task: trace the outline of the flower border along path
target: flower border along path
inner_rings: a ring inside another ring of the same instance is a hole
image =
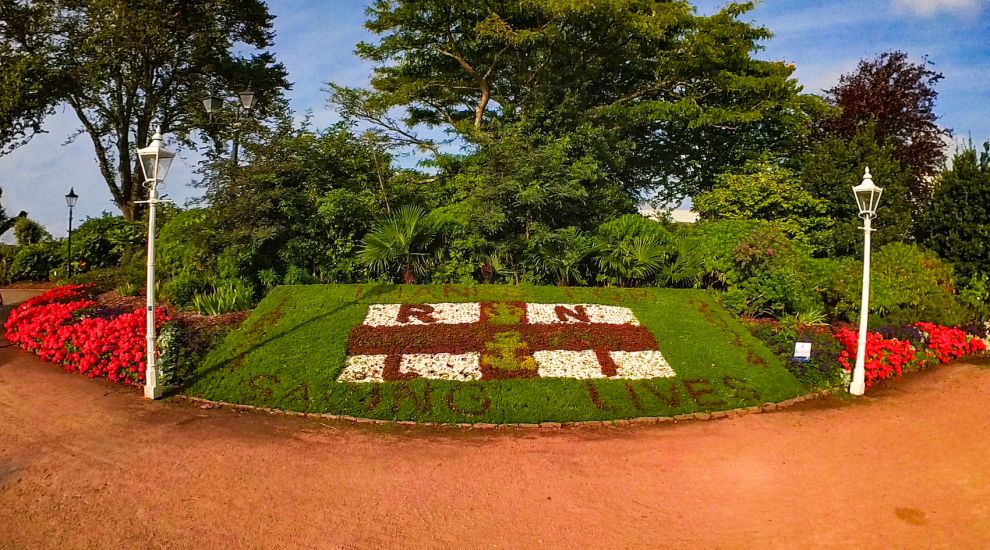
[[[301,412],[383,420],[473,424],[537,424],[545,422],[607,421],[643,417],[663,417],[730,410],[789,400],[807,391],[780,363],[778,359],[704,291],[657,289],[608,289],[496,286],[334,286],[306,285],[275,288],[243,325],[222,343],[187,381],[186,394],[214,401]],[[556,358],[538,352],[584,352],[580,368],[570,373],[552,369]],[[646,374],[616,376],[619,364],[630,359],[621,352],[649,352],[639,366]],[[349,364],[367,372],[347,374]],[[560,322],[536,323],[541,315]],[[591,323],[596,314],[615,316]],[[419,356],[412,362],[402,360],[405,355]],[[451,358],[469,351],[477,356]],[[568,309],[561,322],[558,307]]]

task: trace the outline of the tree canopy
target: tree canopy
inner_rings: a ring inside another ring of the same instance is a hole
[[[931,207],[923,223],[919,227],[919,240],[943,257],[953,262],[960,274],[966,277],[990,276],[990,143],[986,143],[979,154],[971,145],[954,156],[951,168],[940,176]]]
[[[848,140],[831,137],[819,143],[801,159],[801,179],[813,196],[822,201],[826,208],[825,215],[833,221],[831,242],[820,243],[825,246],[822,250],[826,255],[858,255],[862,253],[863,240],[860,220],[852,187],[860,183],[865,167],[869,168],[877,185],[884,189],[877,213],[876,231],[873,235],[873,245],[879,247],[892,242],[910,242],[913,238],[913,229],[916,218],[912,216],[911,197],[912,172],[896,158],[896,145],[889,142],[878,142],[873,125],[867,125]]]
[[[890,144],[893,148],[893,157],[911,171],[909,198],[915,215],[922,213],[933,191],[933,177],[941,168],[945,159],[946,139],[952,131],[939,127],[934,109],[937,96],[935,86],[944,76],[932,70],[927,59],[919,63],[913,63],[905,52],[895,51],[881,54],[877,58],[860,61],[856,71],[841,76],[839,84],[826,92],[826,101],[839,108],[837,117],[823,118],[821,130],[827,135],[849,140],[869,125],[878,144]]]
[[[347,116],[369,122],[395,142],[436,150],[438,144],[417,132],[418,127],[436,127],[475,146],[483,146],[517,124],[550,141],[591,129],[606,153],[598,158],[602,176],[632,196],[675,199],[712,186],[715,175],[763,151],[789,151],[805,133],[813,115],[825,107],[815,97],[801,95],[789,64],[754,59],[760,41],[771,36],[767,29],[739,21],[753,3],[733,3],[711,16],[698,16],[688,1],[614,0],[591,2],[562,2],[554,0],[377,0],[369,9],[368,27],[379,40],[358,44],[357,54],[375,64],[370,91],[332,85],[332,100]]]
[[[156,123],[166,133],[175,133],[186,146],[193,145],[193,130],[202,129],[213,140],[223,139],[229,130],[209,125],[200,100],[212,92],[250,85],[259,93],[261,114],[279,105],[280,90],[288,87],[285,70],[266,49],[273,43],[272,17],[261,0],[211,0],[192,2],[180,0],[137,1],[109,0],[0,0],[0,143],[9,149],[24,143],[44,129],[44,120],[59,105],[67,105],[77,116],[82,128],[69,139],[85,133],[92,142],[99,169],[118,207],[129,220],[137,214],[135,202],[147,196],[133,150],[147,144]],[[254,47],[258,53],[245,56],[234,53],[234,45]]]
[[[828,209],[826,201],[815,197],[802,183],[795,173],[783,167],[768,162],[754,162],[738,173],[728,172],[719,176],[716,187],[695,197],[692,206],[704,219],[765,220],[774,222],[792,240],[810,245],[816,250],[831,249],[832,239],[831,228],[833,221],[825,215]]]

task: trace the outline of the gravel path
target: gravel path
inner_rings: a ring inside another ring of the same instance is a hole
[[[181,402],[147,402],[136,391],[66,373],[7,346],[0,350],[0,548],[153,547],[200,548],[433,547],[470,548],[651,548],[857,547],[989,547],[990,532],[990,368],[959,364],[911,376],[856,402],[837,399],[806,403],[784,411],[723,420],[658,426],[482,431],[346,424],[200,408]]]

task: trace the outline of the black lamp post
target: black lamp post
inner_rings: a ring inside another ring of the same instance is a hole
[[[71,244],[73,213],[73,209],[79,196],[74,193],[74,188],[70,188],[70,192],[64,196],[69,210],[68,242],[68,265],[67,269],[68,277],[72,277],[72,249]]]
[[[237,164],[239,145],[240,119],[242,115],[247,115],[254,107],[256,103],[257,97],[255,92],[249,88],[238,92],[238,105],[236,106],[235,131],[232,147],[232,159],[235,167]],[[224,98],[214,95],[203,99],[204,110],[212,117],[213,111],[221,109],[225,102]]]

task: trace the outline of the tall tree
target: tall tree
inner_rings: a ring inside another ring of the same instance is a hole
[[[82,127],[70,139],[86,133],[92,142],[99,168],[115,202],[128,220],[138,215],[136,202],[146,197],[134,149],[146,145],[157,123],[165,133],[173,133],[187,146],[195,145],[192,133],[197,128],[205,129],[205,135],[219,143],[228,130],[208,123],[200,101],[212,92],[249,85],[259,93],[261,116],[279,104],[280,91],[288,87],[285,70],[265,48],[272,46],[272,17],[262,0],[208,0],[193,2],[182,0],[0,0],[0,141],[8,150],[30,140],[33,135],[44,131],[43,121],[60,105],[66,105],[77,115]],[[255,47],[258,52],[247,56],[234,54],[234,45]]]
[[[768,162],[754,162],[738,173],[732,172],[719,175],[715,189],[697,195],[693,200],[692,209],[698,212],[703,219],[767,220],[775,224],[792,240],[810,245],[814,251],[829,250],[833,242],[831,230],[833,220],[825,215],[828,210],[828,203],[814,196],[802,183],[795,173],[783,167]]]
[[[910,186],[912,179],[912,172],[896,158],[896,146],[888,142],[878,143],[872,124],[860,129],[849,141],[835,136],[817,143],[801,160],[801,180],[814,197],[825,204],[827,217],[833,221],[830,242],[819,242],[818,251],[828,255],[858,255],[862,253],[863,239],[857,206],[851,188],[859,183],[865,167],[869,167],[875,183],[884,189],[874,226],[873,245],[879,247],[892,242],[909,242],[913,239],[912,226],[916,220],[912,215]]]
[[[753,3],[733,3],[711,17],[698,16],[688,1],[606,0],[591,2],[562,2],[555,0],[377,0],[370,8],[366,26],[380,37],[376,43],[359,43],[357,54],[375,64],[371,91],[332,86],[332,101],[348,116],[372,123],[396,141],[436,150],[436,143],[415,132],[418,125],[441,128],[474,144],[484,145],[507,127],[521,123],[552,140],[588,127],[601,131],[599,147],[608,152],[601,156],[606,177],[631,195],[641,197],[659,192],[663,200],[683,196],[711,186],[715,175],[764,149],[788,150],[810,125],[810,114],[821,106],[815,98],[801,95],[790,65],[753,59],[758,43],[771,35],[767,30],[738,20]],[[401,118],[395,115],[397,106],[405,111]]]
[[[210,204],[204,216],[203,227],[210,228],[211,236],[206,248],[220,255],[216,263],[222,277],[244,276],[261,283],[259,274],[265,270],[277,282],[354,282],[363,274],[354,261],[361,239],[370,230],[374,220],[388,211],[390,198],[394,196],[392,158],[373,142],[355,136],[338,124],[318,134],[296,126],[290,116],[243,141],[243,154],[250,162],[244,166],[236,167],[224,160],[210,164],[205,174],[206,196]]]
[[[932,177],[939,172],[945,159],[946,139],[952,131],[939,127],[934,109],[937,93],[934,87],[944,76],[932,70],[928,60],[914,64],[904,52],[894,51],[881,54],[876,58],[860,62],[855,72],[842,75],[838,85],[826,91],[826,101],[841,109],[837,117],[824,119],[821,128],[826,135],[850,140],[867,125],[871,125],[877,143],[893,145],[895,159],[911,170],[910,191],[909,199],[916,215],[922,212],[934,189]]]
[[[981,276],[990,278],[990,143],[984,143],[983,151],[979,153],[971,146],[957,154],[953,159],[951,168],[939,176],[939,184],[924,223],[919,225],[918,239],[941,256],[953,262],[960,274],[966,277]]]

